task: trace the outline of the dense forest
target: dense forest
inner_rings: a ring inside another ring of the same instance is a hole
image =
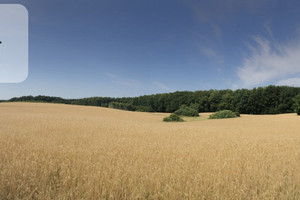
[[[290,113],[295,111],[294,104],[294,99],[300,92],[300,87],[276,86],[271,86],[266,87],[260,87],[252,89],[222,90],[194,91],[196,92],[185,91],[141,96],[137,97],[116,98],[104,97],[96,97],[77,99],[64,99],[59,97],[39,96],[25,96],[17,98],[13,98],[8,101],[12,102],[23,101],[43,102],[62,103],[66,104],[85,105],[107,107],[133,111],[156,112],[173,112],[180,108],[181,105],[186,105],[195,109],[201,112],[214,112],[220,110],[230,110],[245,114],[269,114]]]

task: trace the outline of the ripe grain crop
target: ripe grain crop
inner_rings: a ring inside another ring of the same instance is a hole
[[[0,103],[0,199],[300,199],[300,118],[295,114],[271,115],[258,116],[252,115],[243,115],[239,118],[230,119],[190,121],[181,123],[164,123],[161,119],[169,114],[131,112],[104,108],[53,104],[25,103]],[[201,113],[202,117],[210,114]]]

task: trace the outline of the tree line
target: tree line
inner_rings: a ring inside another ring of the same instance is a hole
[[[171,93],[167,93],[141,96],[137,97],[125,97],[121,98],[101,97],[96,97],[77,99],[64,99],[59,97],[39,96],[26,96],[10,99],[11,102],[24,101],[44,102],[59,103],[81,105],[97,106],[114,108],[133,111],[156,112],[166,112],[170,113],[178,110],[180,106],[185,105],[195,109],[199,112],[213,112],[221,110],[230,110],[244,114],[271,114],[290,113],[296,110],[294,100],[297,95],[300,94],[300,87],[278,86],[271,85],[266,87],[260,87],[252,89],[224,90],[212,90],[189,92],[191,91],[179,91]]]

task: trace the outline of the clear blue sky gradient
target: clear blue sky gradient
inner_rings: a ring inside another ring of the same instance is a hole
[[[21,83],[11,84],[0,84],[0,99],[8,99],[12,97],[26,95],[43,95],[60,96],[66,98],[75,98],[95,96],[123,97],[186,90],[193,91],[198,90],[251,88],[270,84],[300,86],[300,39],[300,1],[292,0],[257,0],[245,1],[223,0],[205,0],[201,1],[185,0],[74,0],[42,0],[6,1],[0,0],[0,3],[22,3],[29,11],[29,74],[27,80]]]

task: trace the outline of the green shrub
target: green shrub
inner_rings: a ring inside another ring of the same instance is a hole
[[[168,117],[165,117],[163,120],[163,121],[168,122],[183,122],[184,121],[181,117],[176,114],[172,113],[174,114],[172,114]]]
[[[201,106],[197,103],[192,103],[191,105],[190,103],[190,108],[191,108],[197,111],[198,113],[199,111],[199,107]]]
[[[239,116],[236,113],[229,110],[222,110],[210,115],[209,118],[210,119],[217,119],[230,118],[234,118]]]
[[[235,113],[237,117],[240,117],[240,113],[236,111]]]
[[[181,108],[175,111],[174,113],[181,116],[185,116],[198,117],[199,115],[198,111],[192,108],[188,107],[181,107]]]

